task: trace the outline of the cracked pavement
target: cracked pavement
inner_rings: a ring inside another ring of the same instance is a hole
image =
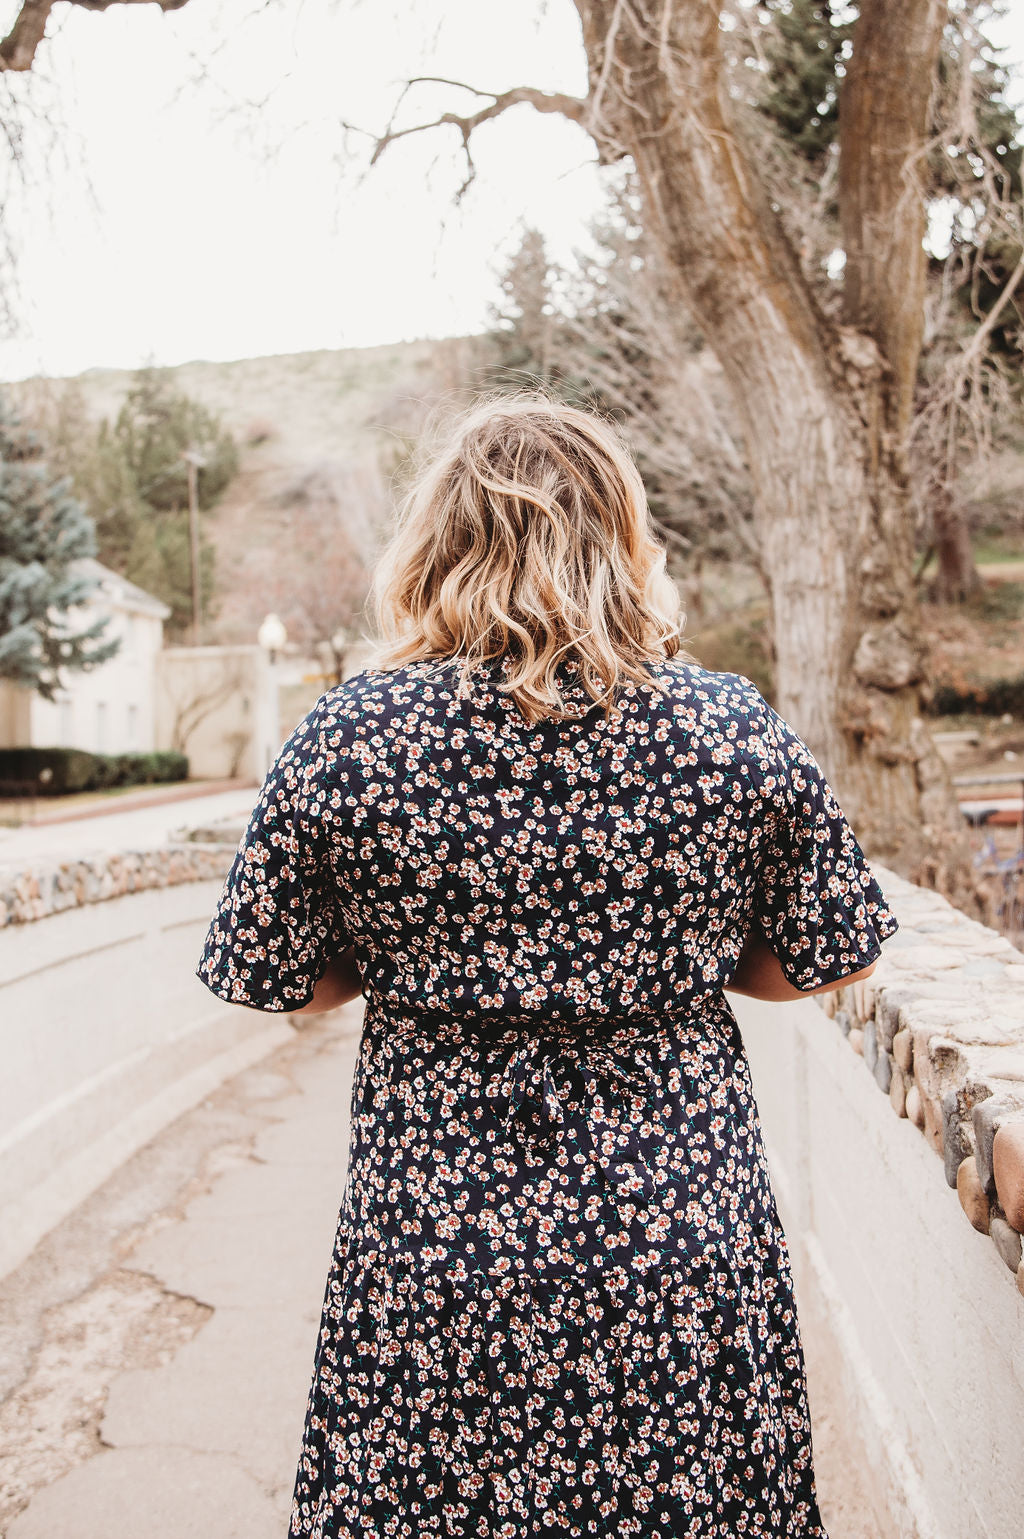
[[[294,1019],[295,1037],[170,1125],[40,1243],[23,1265],[0,1283],[0,1536],[18,1539],[285,1539],[322,1299],[344,1184],[351,1086],[364,1002],[358,1000],[329,1015]],[[822,1346],[804,1330],[818,1485],[829,1539],[879,1539],[864,1481],[871,1480],[834,1392]]]
[[[9,1539],[264,1539],[285,1534],[323,1294],[344,1182],[350,1089],[363,1003],[359,1001],[329,1015],[311,1018],[275,1053],[230,1081],[157,1137],[41,1243],[21,1268],[0,1283],[0,1429],[0,1531]]]

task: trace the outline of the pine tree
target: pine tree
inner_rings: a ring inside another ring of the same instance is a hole
[[[552,379],[552,319],[551,266],[542,234],[534,228],[526,228],[519,246],[511,258],[501,278],[503,303],[494,310],[492,338],[498,350],[502,370],[513,384],[550,383]]]
[[[0,676],[35,690],[43,698],[52,701],[63,684],[63,672],[87,671],[117,654],[120,639],[102,640],[110,619],[104,616],[82,629],[75,628],[72,612],[95,592],[97,581],[75,569],[79,559],[96,555],[95,530],[82,504],[71,495],[68,478],[55,479],[42,458],[39,440],[24,429],[6,401],[0,396]]]
[[[114,425],[113,435],[133,476],[138,496],[151,508],[163,513],[187,507],[187,472],[183,455],[186,450],[198,450],[205,460],[199,482],[199,505],[204,510],[212,507],[238,469],[237,449],[232,435],[224,429],[215,413],[187,394],[173,389],[164,370],[148,367],[137,371]]]
[[[757,106],[772,121],[778,134],[814,168],[821,164],[835,140],[838,117],[838,89],[841,61],[852,35],[853,19],[836,20],[830,0],[769,0],[759,8],[771,17],[772,25],[766,45],[769,83]]]
[[[96,510],[100,544],[117,541],[123,549],[117,569],[170,605],[169,632],[182,633],[191,623],[192,603],[186,451],[197,451],[203,457],[197,485],[199,510],[212,508],[238,469],[238,453],[234,439],[215,414],[194,398],[173,388],[166,371],[150,367],[138,370],[112,428],[103,422],[96,441],[92,473],[99,479],[89,501]],[[207,614],[214,590],[213,548],[201,535],[199,553],[200,607]]]
[[[90,413],[80,380],[71,379],[35,389],[19,402],[24,418],[44,443],[46,463],[55,475],[69,477],[73,495],[86,506],[95,527],[98,559],[114,570],[145,587],[149,583],[129,565],[144,530],[146,510],[139,497],[133,475],[122,450],[105,421],[98,428]]]
[[[234,440],[215,414],[193,398],[173,388],[166,371],[146,367],[136,373],[115,420],[96,422],[90,415],[81,385],[75,380],[30,399],[30,420],[46,447],[46,458],[53,468],[69,477],[73,494],[84,504],[94,524],[98,559],[171,606],[168,633],[183,633],[192,622],[192,601],[187,472],[183,451],[198,451],[203,458],[197,486],[200,511],[206,511],[216,502],[237,469],[238,453]],[[208,614],[214,588],[213,548],[201,531],[199,557],[200,601],[203,612]]]

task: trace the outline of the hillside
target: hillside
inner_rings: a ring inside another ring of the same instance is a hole
[[[399,400],[433,388],[440,368],[451,367],[452,354],[461,344],[422,341],[359,349],[329,350],[220,362],[194,361],[166,369],[173,386],[217,411],[242,444],[254,428],[272,427],[275,453],[288,464],[315,461],[327,453],[339,455],[366,450],[367,426]],[[133,377],[130,370],[93,369],[75,377],[95,418],[115,416]],[[30,381],[11,390],[32,389],[41,382]]]
[[[268,608],[277,608],[298,636],[304,608],[313,598],[287,571],[296,510],[314,511],[328,536],[340,525],[366,576],[393,514],[392,476],[439,402],[456,403],[484,381],[491,358],[484,338],[465,338],[254,358],[223,363],[195,361],[168,369],[173,385],[219,413],[239,442],[241,471],[203,525],[216,553],[217,595],[205,628],[205,641],[250,642]],[[971,605],[924,605],[937,683],[969,684],[1024,674],[1024,444],[1007,445],[964,488],[974,525],[986,530],[985,547],[978,550],[986,588]],[[767,604],[757,579],[741,566],[708,564],[703,571],[706,606],[690,609],[689,646],[706,666],[742,670],[771,692]],[[131,370],[93,369],[74,378],[90,417],[114,418],[132,379]],[[34,380],[7,387],[29,416],[37,396],[63,388],[62,380]],[[334,580],[325,543],[324,567],[315,574],[322,590]],[[320,567],[315,551],[305,570]],[[685,591],[687,573],[675,570]]]
[[[215,550],[217,597],[203,640],[228,643],[250,641],[269,606],[301,607],[301,596],[275,590],[276,553],[288,542],[292,509],[319,506],[326,524],[335,516],[359,560],[369,563],[390,513],[389,478],[435,406],[449,397],[456,401],[482,365],[485,344],[478,338],[403,343],[363,349],[328,350],[225,362],[194,361],[167,369],[172,385],[219,413],[239,444],[241,470],[216,508],[204,517],[204,531]],[[115,418],[133,377],[130,370],[92,369],[74,378],[87,411],[96,421]],[[66,381],[35,379],[5,387],[28,417],[43,396],[65,386]]]

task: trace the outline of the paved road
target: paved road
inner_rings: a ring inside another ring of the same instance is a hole
[[[0,865],[29,862],[38,858],[71,858],[88,852],[144,849],[165,844],[172,831],[226,818],[236,820],[247,818],[258,798],[260,788],[255,785],[174,802],[49,825],[0,828]]]
[[[0,1534],[20,1539],[284,1539],[321,1302],[343,1185],[351,1077],[358,1045],[361,1001],[315,1019],[267,1060],[239,1076],[153,1141],[48,1238],[0,1291]],[[878,1539],[858,1464],[843,1441],[843,1425],[812,1341],[807,1341],[818,1475],[830,1539]]]

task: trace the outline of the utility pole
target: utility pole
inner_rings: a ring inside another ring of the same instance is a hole
[[[201,609],[199,567],[199,517],[198,494],[198,470],[206,464],[206,458],[194,445],[183,452],[181,457],[186,462],[189,511],[192,603],[192,645],[200,645],[201,625]]]

